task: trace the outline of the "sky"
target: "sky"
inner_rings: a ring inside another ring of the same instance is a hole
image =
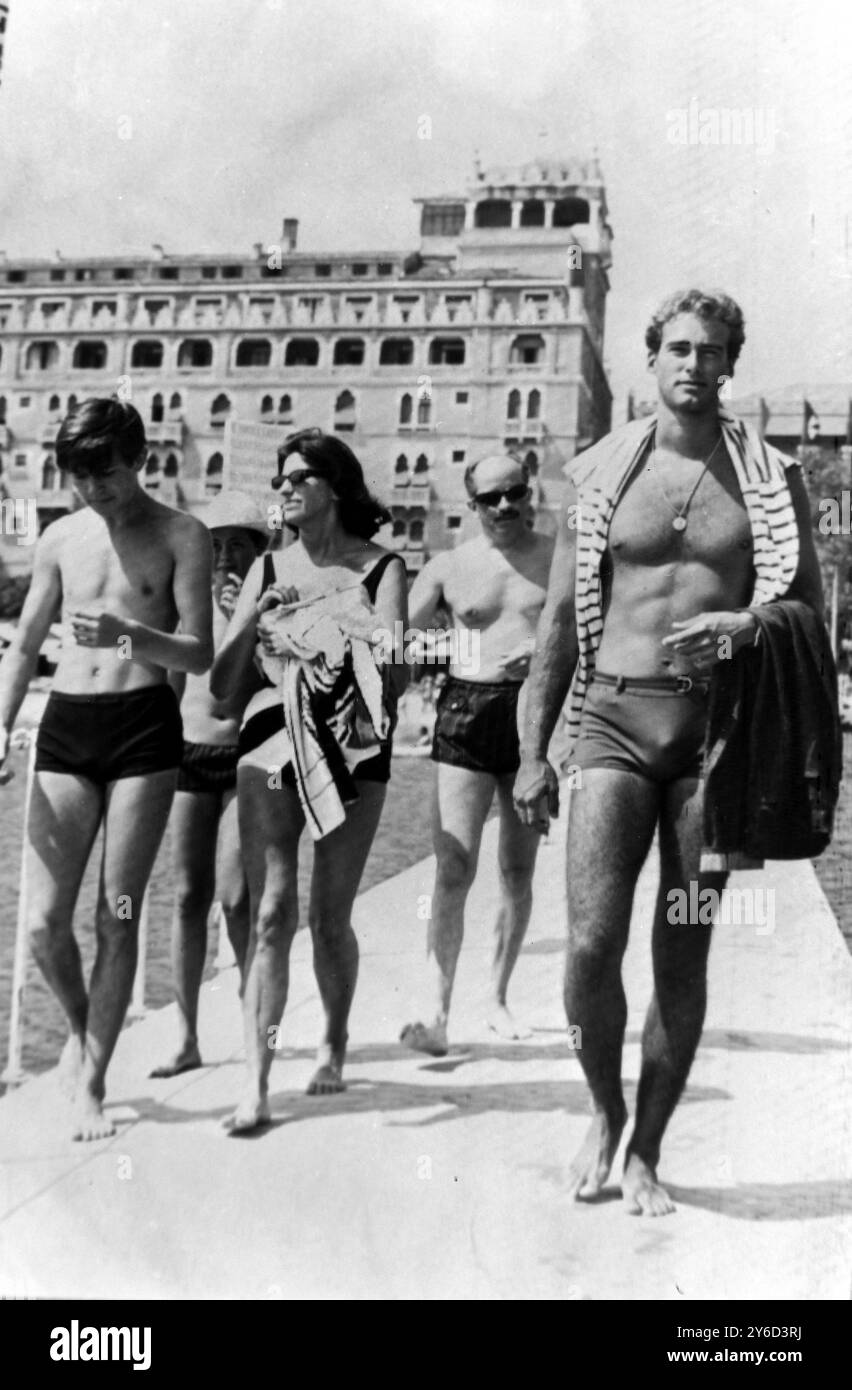
[[[278,239],[283,216],[298,216],[300,250],[412,250],[419,242],[415,195],[464,192],[478,155],[484,165],[520,163],[539,155],[600,156],[614,237],[605,355],[620,419],[628,390],[653,395],[642,342],[653,305],[677,287],[719,286],[741,301],[748,335],[735,383],[736,396],[801,382],[852,386],[852,9],[846,0],[405,0],[18,0],[11,0],[0,97],[0,245],[9,256],[145,252],[156,242],[170,252],[241,251]],[[752,143],[734,146],[724,124],[723,110],[751,111]]]

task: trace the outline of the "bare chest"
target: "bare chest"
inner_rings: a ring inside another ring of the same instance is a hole
[[[521,573],[507,564],[498,564],[491,568],[481,564],[467,564],[445,584],[445,595],[455,617],[466,626],[487,626],[500,618],[521,617],[536,621],[546,596],[546,574],[530,576]]]
[[[618,504],[611,523],[608,550],[612,565],[656,566],[692,560],[718,569],[749,562],[752,555],[752,536],[748,515],[732,468],[713,475],[699,467],[659,468],[647,464],[633,479]]]
[[[65,603],[68,607],[96,603],[134,613],[160,610],[165,602],[171,604],[174,561],[170,547],[154,528],[140,528],[139,532],[114,540],[106,530],[94,530],[69,537],[63,548],[60,562]]]

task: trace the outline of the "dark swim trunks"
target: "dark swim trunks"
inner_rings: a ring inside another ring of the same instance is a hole
[[[486,683],[470,681],[449,677],[437,701],[435,725],[431,757],[437,762],[498,776],[517,772],[520,762],[517,723],[517,705],[521,682]]]
[[[702,777],[703,749],[707,716],[708,682],[685,677],[675,677],[644,681],[596,673],[584,704],[578,738],[571,759],[572,765],[581,769],[603,768],[631,772],[655,783]]]
[[[141,776],[178,767],[181,761],[183,746],[181,714],[174,691],[166,683],[128,692],[90,695],[53,692],[49,698],[38,730],[35,769],[81,776],[99,785],[133,776]]]
[[[222,794],[236,788],[237,745],[209,745],[184,741],[182,759],[178,775],[177,790],[185,792]]]

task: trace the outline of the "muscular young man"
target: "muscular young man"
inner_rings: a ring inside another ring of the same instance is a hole
[[[507,1007],[507,987],[528,925],[532,904],[532,879],[538,844],[537,831],[521,824],[512,809],[512,789],[518,765],[517,697],[529,667],[536,622],[543,606],[553,540],[531,530],[532,508],[528,468],[512,456],[486,456],[464,475],[471,506],[480,519],[482,535],[430,560],[417,578],[410,593],[411,626],[424,628],[440,605],[450,612],[459,643],[438,703],[432,755],[437,764],[433,811],[433,840],[437,862],[429,934],[434,998],[430,1020],[408,1023],[400,1034],[403,1044],[437,1056],[447,1052],[447,1018],[463,934],[465,902],[475,877],[484,822],[496,793],[499,805],[498,878],[500,896],[487,1024],[503,1038],[529,1037],[529,1031],[514,1020]]]
[[[0,673],[0,760],[6,757],[8,739],[49,626],[61,614],[63,642],[53,688],[40,725],[25,853],[28,926],[34,955],[68,1017],[71,1033],[63,1059],[76,1095],[73,1138],[89,1140],[111,1136],[115,1127],[103,1111],[106,1071],[129,1003],[136,964],[138,914],[169,812],[182,751],[181,721],[176,698],[166,679],[169,668],[201,674],[212,662],[209,534],[200,522],[151,498],[139,484],[147,450],[142,420],[132,405],[111,399],[88,399],[72,409],[59,430],[56,447],[58,465],[69,473],[83,508],[53,523],[37,545],[32,582],[15,637]],[[104,829],[96,918],[96,953],[88,991],[71,923],[80,885],[96,835]]]
[[[660,399],[656,417],[626,425],[574,461],[532,668],[515,802],[526,824],[545,826],[556,792],[556,776],[545,760],[547,740],[574,675],[571,706],[576,739],[572,760],[583,781],[573,794],[568,835],[568,944],[564,1002],[570,1024],[581,1028],[579,1058],[592,1094],[594,1122],[572,1166],[568,1185],[574,1197],[593,1198],[605,1184],[627,1117],[620,1075],[627,1007],[620,975],[637,878],[656,831],[660,833],[660,884],[652,935],[654,993],[646,1019],[634,1129],[627,1145],[622,1191],[630,1212],[661,1216],[674,1208],[656,1176],[662,1137],[684,1086],[702,1031],[706,1000],[706,968],[712,927],[701,922],[673,926],[666,918],[673,889],[723,890],[728,875],[701,867],[703,819],[702,757],[709,682],[714,666],[755,641],[758,622],[748,607],[797,596],[819,612],[822,598],[806,495],[799,468],[718,407],[719,381],[731,375],[745,337],[741,310],[729,297],[692,290],[667,299],[653,318],[645,337]]]

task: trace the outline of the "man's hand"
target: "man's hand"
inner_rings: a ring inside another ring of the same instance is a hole
[[[522,643],[510,653],[500,655],[501,668],[506,678],[512,680],[523,681],[528,674],[531,660],[534,649],[534,643],[531,639]]]
[[[544,758],[523,758],[516,779],[513,794],[513,799],[516,812],[521,822],[545,834],[549,829],[550,819],[559,816],[559,801],[558,778],[552,766]]]
[[[703,613],[688,621],[674,621],[672,634],[662,639],[662,645],[686,658],[698,669],[709,670],[720,662],[731,658],[740,649],[753,643],[756,630],[756,620],[750,612],[717,612]]]
[[[117,644],[120,639],[128,634],[129,620],[107,612],[96,612],[77,610],[69,613],[73,636],[78,645],[95,648],[110,647]]]

